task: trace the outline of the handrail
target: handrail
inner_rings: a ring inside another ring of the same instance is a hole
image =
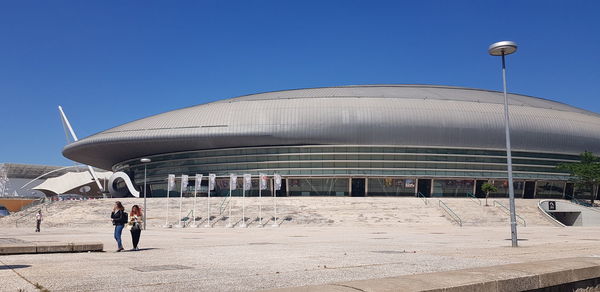
[[[417,192],[416,196],[420,198],[424,201],[425,205],[429,204],[428,203],[427,199],[421,192]]]
[[[587,207],[592,207],[594,206],[589,203],[582,201],[581,201],[573,196],[572,198],[571,196],[571,202],[573,202],[579,205],[581,205]]]
[[[193,214],[193,209],[191,209],[186,216],[184,216],[181,220],[186,222],[182,225],[185,226],[186,226],[190,224],[193,220],[190,219],[190,215]],[[194,216],[196,215],[191,215]],[[188,220],[185,220],[186,219]]]
[[[509,208],[508,208],[498,201],[497,200],[493,200],[493,205],[497,207],[500,207],[506,214],[510,215],[510,211]],[[526,221],[522,217],[515,213],[516,219],[520,219],[522,220],[522,224],[525,228],[526,226]],[[518,223],[518,220],[517,221]]]
[[[227,196],[226,196],[221,203],[219,209],[219,215],[221,215],[226,207],[227,207],[230,201],[229,198],[231,197]]]
[[[482,203],[482,202],[480,198],[478,198],[471,193],[467,191],[466,196],[472,200],[470,201],[472,201],[479,204],[481,207]]]
[[[443,201],[439,200],[437,201],[439,202],[438,204],[441,208],[449,214],[451,218],[455,221],[462,227],[462,221],[460,217],[446,205]]]
[[[40,209],[36,208],[33,208],[35,209],[30,212],[25,213],[27,214],[21,216],[15,220],[15,227],[18,227],[18,224],[20,220],[32,214],[37,212]],[[24,207],[27,209],[31,209],[29,208],[34,207],[41,204],[45,201],[45,197],[37,200]],[[46,212],[47,210],[47,205],[46,207]]]

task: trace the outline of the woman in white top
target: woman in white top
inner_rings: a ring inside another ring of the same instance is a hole
[[[139,250],[138,245],[141,234],[141,228],[143,220],[142,219],[142,212],[139,206],[138,205],[134,205],[130,213],[128,227],[130,230],[132,238],[133,248],[132,250]]]

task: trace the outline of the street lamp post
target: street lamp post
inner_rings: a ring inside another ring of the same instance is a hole
[[[146,196],[147,178],[147,163],[151,162],[151,159],[147,158],[143,158],[139,160],[141,161],[140,162],[144,163],[144,192],[143,215],[143,229],[146,230],[146,206],[146,202],[147,194]]]
[[[510,136],[510,131],[509,112],[506,81],[506,75],[505,56],[516,52],[517,48],[516,42],[508,41],[502,41],[490,45],[488,49],[488,53],[493,56],[502,56],[502,76],[503,82],[504,104],[504,115],[506,142],[506,151],[507,163],[508,179],[509,195],[510,215],[511,235],[512,247],[518,247],[517,236],[517,231],[515,207],[514,191],[512,167],[512,160]]]

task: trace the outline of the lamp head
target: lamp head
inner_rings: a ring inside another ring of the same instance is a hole
[[[144,163],[148,163],[151,162],[151,159],[147,158],[144,158],[140,159],[140,162]]]
[[[509,41],[500,41],[502,42],[497,42],[489,46],[488,51],[489,54],[493,56],[497,56],[508,55],[513,53],[517,51],[517,45],[515,42]]]

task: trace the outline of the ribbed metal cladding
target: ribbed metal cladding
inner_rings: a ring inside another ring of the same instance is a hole
[[[482,149],[502,149],[504,145],[503,124],[503,95],[499,92],[462,88],[416,85],[378,85],[307,89],[272,92],[244,96],[176,110],[135,121],[96,134],[66,146],[62,153],[69,159],[107,169],[122,161],[155,154],[197,150],[280,145],[380,145],[475,148]],[[510,94],[510,103],[513,150],[577,154],[586,150],[600,153],[600,115],[560,103],[527,96]]]

